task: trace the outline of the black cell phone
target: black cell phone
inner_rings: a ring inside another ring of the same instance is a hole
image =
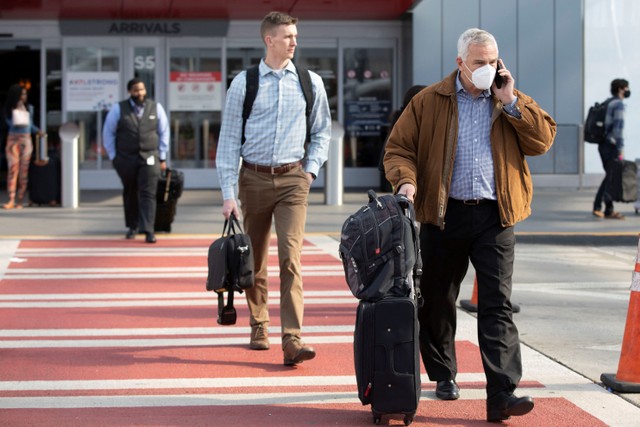
[[[494,81],[496,85],[497,88],[500,89],[503,83],[503,79],[501,75],[497,72],[496,73]],[[501,70],[503,68],[500,61],[498,61],[497,64],[497,71]]]

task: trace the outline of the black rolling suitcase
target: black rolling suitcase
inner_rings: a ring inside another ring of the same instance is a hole
[[[28,187],[30,205],[41,205],[58,206],[61,202],[61,162],[58,153],[54,150],[48,151],[46,135],[40,138],[36,137],[35,152],[35,159],[29,164]]]
[[[611,176],[609,184],[609,194],[614,202],[623,202],[627,203],[636,201],[638,198],[637,166],[635,162],[626,160],[616,160],[612,162],[612,167]]]
[[[417,317],[417,306],[413,297],[389,297],[376,302],[361,301],[358,305],[354,338],[354,353],[358,395],[363,405],[370,404],[375,425],[380,423],[383,414],[404,414],[404,425],[409,425],[413,420],[418,407],[421,392],[419,338],[419,327]]]
[[[171,226],[176,214],[177,208],[177,202],[183,192],[184,182],[184,173],[175,169],[168,169],[162,173],[158,183],[156,206],[156,214],[154,228],[156,232],[171,232]]]
[[[361,300],[357,308],[354,338],[354,362],[359,397],[363,405],[371,405],[374,423],[379,424],[383,415],[392,414],[403,414],[405,426],[411,424],[417,411],[421,390],[419,341],[419,326],[417,316],[417,307],[420,300],[419,281],[422,274],[418,232],[412,203],[403,196],[386,195],[379,197],[370,189],[369,203],[348,218],[342,228],[339,251],[344,267],[346,280],[353,294]]]

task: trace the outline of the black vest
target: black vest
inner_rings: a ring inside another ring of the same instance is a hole
[[[117,128],[116,137],[116,148],[117,152],[128,155],[134,155],[138,154],[145,159],[157,153],[159,144],[159,139],[157,130],[158,126],[157,107],[155,102],[149,99],[145,100],[145,104],[142,116],[138,118],[128,99],[119,103],[121,113]]]

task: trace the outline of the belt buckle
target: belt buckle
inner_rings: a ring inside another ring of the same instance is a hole
[[[472,206],[476,206],[480,204],[480,199],[472,199],[468,200],[464,200],[463,203],[465,205]]]
[[[275,170],[276,168],[272,166],[270,166],[271,174],[272,175],[276,175]]]

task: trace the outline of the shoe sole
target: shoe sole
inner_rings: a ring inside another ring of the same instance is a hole
[[[250,343],[249,348],[252,350],[268,350],[270,347],[271,346],[267,343]]]
[[[534,402],[524,402],[520,404],[513,407],[509,410],[488,412],[487,417],[487,422],[497,422],[506,420],[510,418],[510,416],[521,416],[526,414],[530,412],[534,407]]]
[[[455,395],[449,394],[439,394],[437,391],[436,393],[436,397],[441,400],[456,400],[460,398],[459,394]]]
[[[316,355],[315,351],[306,351],[302,350],[294,359],[289,359],[285,358],[284,361],[284,365],[287,366],[291,366],[296,365],[303,362],[304,361],[313,359]]]

